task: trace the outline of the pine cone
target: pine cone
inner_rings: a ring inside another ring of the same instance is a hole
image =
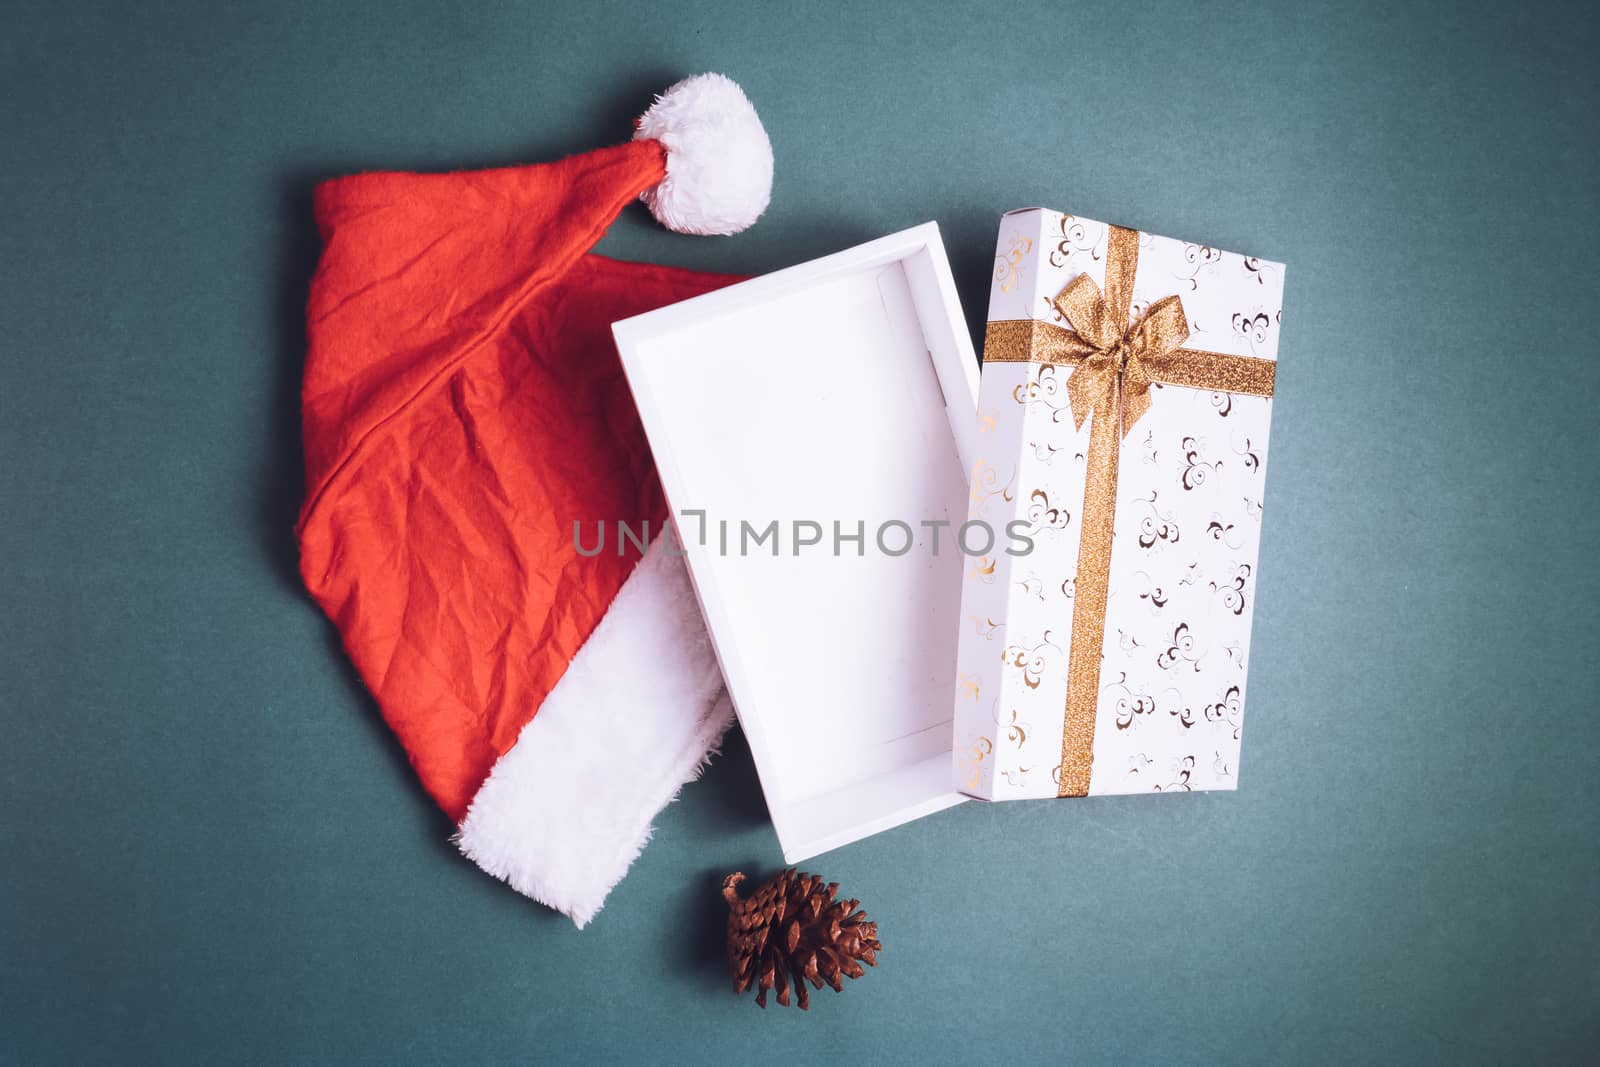
[[[756,1003],[764,1009],[768,990],[776,988],[777,1003],[787,1007],[791,982],[803,1011],[810,1003],[806,980],[819,990],[825,982],[836,991],[842,991],[841,974],[854,979],[865,974],[858,960],[873,966],[882,944],[877,940],[877,924],[868,921],[857,900],[836,901],[837,883],[824,884],[819,876],[797,874],[792,868],[774,877],[747,899],[741,899],[737,887],[746,879],[743,873],[733,873],[724,880],[722,893],[730,908],[727,931],[728,951],[736,994],[746,991],[754,980],[758,989]]]

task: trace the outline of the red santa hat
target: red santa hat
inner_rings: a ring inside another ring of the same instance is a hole
[[[587,552],[597,520],[664,530],[668,512],[609,332],[613,322],[740,279],[596,256],[589,251],[627,204],[641,197],[658,220],[680,233],[730,234],[750,226],[768,204],[772,175],[771,144],[744,92],[724,76],[705,73],[669,88],[641,118],[632,142],[547,164],[451,174],[366,173],[320,184],[313,203],[324,246],[309,298],[303,418],[308,493],[297,526],[304,582],[330,620],[429,794],[458,826],[454,839],[466,856],[519,891],[586,923],[644,845],[654,815],[699,771],[731,721],[731,709],[682,563],[658,538],[648,551],[579,553],[573,524],[585,523]]]

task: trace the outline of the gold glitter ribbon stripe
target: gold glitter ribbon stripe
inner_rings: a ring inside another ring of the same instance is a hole
[[[1129,320],[1138,253],[1138,232],[1113,226],[1109,232],[1105,292],[1086,274],[1079,274],[1052,301],[1071,328],[1035,321],[998,321],[987,324],[984,362],[1033,362],[1070,367],[1068,391],[1075,426],[1091,420],[1075,590],[1058,796],[1087,796],[1090,778],[1115,515],[1120,441],[1151,405],[1150,386],[1155,383],[1261,396],[1272,396],[1276,362],[1180,347],[1190,332],[1180,299],[1174,294],[1152,303],[1137,320]]]

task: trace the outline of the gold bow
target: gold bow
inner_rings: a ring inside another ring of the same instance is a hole
[[[1081,538],[1075,586],[1058,796],[1088,795],[1116,502],[1120,440],[1151,407],[1151,385],[1158,383],[1271,397],[1276,362],[1180,347],[1191,333],[1180,299],[1174,294],[1158,300],[1130,323],[1133,284],[1137,266],[1138,231],[1109,227],[1104,295],[1092,279],[1082,273],[1060,291],[1051,303],[1071,328],[1031,320],[990,322],[986,333],[984,362],[1044,362],[1072,368],[1067,391],[1076,428],[1090,419]]]
[[[1053,303],[1089,350],[1069,378],[1068,389],[1075,425],[1079,430],[1092,410],[1120,420],[1123,437],[1149,408],[1152,371],[1179,348],[1190,332],[1180,299],[1174,295],[1159,300],[1139,319],[1121,331],[1096,282],[1086,274],[1080,274],[1057,295]]]

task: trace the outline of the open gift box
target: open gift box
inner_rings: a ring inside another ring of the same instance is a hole
[[[785,857],[792,862],[959,802],[956,791],[985,800],[1232,788],[1236,786],[1284,267],[1276,263],[1034,208],[1003,219],[986,339],[982,392],[937,230],[932,224],[616,324],[614,330],[730,692],[752,748]]]
[[[968,472],[976,454],[978,369],[936,224],[929,224],[619,322],[612,328],[675,520],[678,538],[787,861],[793,862],[961,802],[951,771],[957,641],[964,558],[954,539],[968,512]]]

